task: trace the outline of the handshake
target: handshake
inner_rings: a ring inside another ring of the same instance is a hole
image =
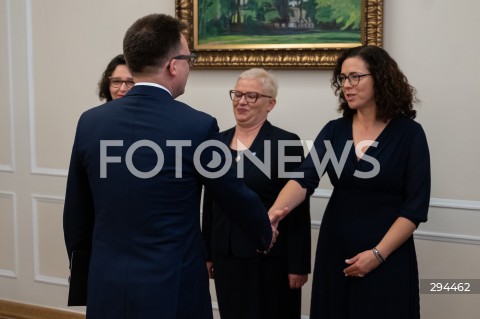
[[[268,250],[263,251],[264,254],[268,254],[268,253],[274,245],[276,241],[279,234],[278,227],[279,222],[289,213],[289,208],[287,207],[282,208],[284,209],[274,209],[273,207],[269,210],[268,215],[270,220],[272,231],[272,237]]]
[[[305,200],[307,193],[306,189],[296,182],[297,181],[289,180],[279,194],[275,202],[269,210],[268,213],[272,229],[272,239],[269,248],[265,251],[263,253],[267,254],[274,245],[279,234],[278,229],[278,225],[280,221],[301,203]]]

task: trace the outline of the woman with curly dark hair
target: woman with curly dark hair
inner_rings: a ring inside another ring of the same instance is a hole
[[[416,113],[412,106],[416,102],[415,91],[394,60],[382,48],[371,46],[362,46],[346,50],[337,61],[331,81],[336,94],[339,98],[339,111],[344,116],[330,122],[321,130],[310,153],[298,170],[303,176],[289,181],[279,195],[269,213],[273,226],[307,196],[311,195],[318,185],[321,176],[326,172],[333,186],[333,191],[324,214],[319,234],[312,287],[310,319],[388,318],[393,319],[416,319],[420,317],[418,272],[413,233],[420,223],[427,221],[431,183],[429,152],[426,137],[421,125],[414,121]]]
[[[126,61],[123,54],[119,54],[112,59],[103,73],[101,78],[98,84],[98,95],[100,100],[105,99],[107,102],[124,96],[134,85],[134,82],[131,74],[126,64]]]

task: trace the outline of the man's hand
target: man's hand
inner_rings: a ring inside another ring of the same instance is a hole
[[[265,254],[269,254],[268,253],[274,245],[279,234],[278,228],[278,224],[283,217],[281,216],[286,216],[288,213],[288,208],[286,207],[282,210],[274,210],[270,209],[269,214],[272,230],[272,239],[269,247],[268,250],[262,252]]]
[[[279,234],[279,232],[277,228],[278,227],[275,227],[272,223],[272,240],[270,244],[269,248],[267,252],[267,254],[269,250],[270,251],[273,246],[274,245]]]
[[[210,279],[214,279],[214,273],[213,262],[211,261],[207,261],[206,264],[207,269],[208,273]]]
[[[302,287],[308,280],[308,274],[301,275],[295,274],[288,274],[290,288],[293,289],[297,289]]]

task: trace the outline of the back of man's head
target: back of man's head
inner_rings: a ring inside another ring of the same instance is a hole
[[[128,66],[133,75],[148,73],[154,73],[157,68],[170,59],[173,54],[180,49],[181,32],[186,29],[186,24],[171,16],[163,14],[150,14],[139,19],[128,29],[124,37],[123,44],[124,55]]]

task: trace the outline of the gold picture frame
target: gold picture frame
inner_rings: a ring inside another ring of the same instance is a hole
[[[317,43],[289,44],[250,44],[238,45],[227,43],[216,45],[203,45],[198,42],[198,0],[176,0],[176,17],[188,26],[185,34],[191,51],[196,53],[198,57],[194,69],[243,69],[255,67],[260,67],[272,69],[332,69],[339,56],[346,48],[361,45],[368,45],[383,46],[383,0],[361,0],[361,40],[356,43],[333,43],[321,44]]]

